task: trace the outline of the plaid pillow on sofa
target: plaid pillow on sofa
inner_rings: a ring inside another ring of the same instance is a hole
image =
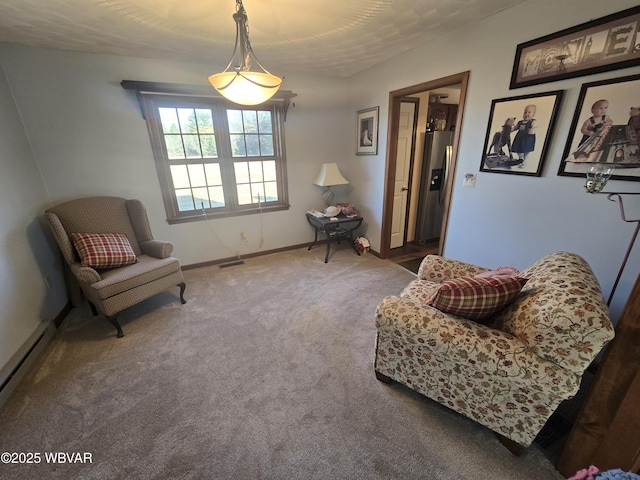
[[[137,262],[137,258],[126,235],[122,234],[98,233],[71,233],[71,238],[81,260],[81,265],[96,268],[114,268],[132,264]]]
[[[484,278],[470,277],[463,277],[443,282],[435,293],[427,300],[428,304],[445,313],[449,313],[473,320],[480,320],[490,316],[498,311],[514,300],[527,281],[525,278],[502,276]]]

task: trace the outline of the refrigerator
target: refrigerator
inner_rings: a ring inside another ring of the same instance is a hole
[[[439,239],[440,234],[445,196],[446,181],[452,154],[453,131],[426,131],[422,159],[420,186],[417,209],[417,220],[415,240],[418,245]]]

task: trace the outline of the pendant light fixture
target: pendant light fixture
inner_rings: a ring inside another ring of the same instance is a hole
[[[231,59],[223,72],[211,75],[208,79],[212,86],[227,99],[235,103],[243,105],[258,105],[270,99],[278,90],[282,82],[281,78],[269,73],[258,60],[251,47],[247,22],[247,15],[241,0],[236,0],[236,12],[233,16],[236,26],[236,37],[234,50]],[[258,66],[261,70],[251,71],[252,63]]]

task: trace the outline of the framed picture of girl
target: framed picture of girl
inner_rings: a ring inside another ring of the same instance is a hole
[[[554,126],[563,91],[559,90],[542,93],[498,99],[492,101],[491,110],[485,140],[484,150],[482,156],[480,171],[498,173],[535,176],[541,176],[548,145]]]
[[[584,177],[591,162],[619,163],[624,165],[615,169],[611,179],[640,181],[640,155],[638,143],[640,136],[640,98],[637,94],[640,90],[640,74],[624,77],[587,83],[582,85],[576,108],[558,172],[562,176]],[[636,162],[639,167],[633,167]]]

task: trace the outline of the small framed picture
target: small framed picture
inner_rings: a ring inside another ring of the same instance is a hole
[[[378,106],[362,110],[357,112],[357,123],[356,130],[357,134],[356,143],[356,155],[373,155],[377,154],[378,146],[378,120],[379,108]]]
[[[582,85],[576,108],[558,172],[560,176],[584,177],[589,167],[588,162],[625,163],[624,168],[616,168],[611,178],[617,180],[640,181],[640,149],[638,142],[640,135],[640,99],[637,94],[640,90],[640,74],[618,78],[586,83]],[[593,145],[594,141],[603,143],[600,147]],[[617,158],[618,153],[622,155],[622,160]],[[603,135],[607,129],[607,135]],[[636,162],[638,167],[633,166]]]
[[[480,171],[533,176],[541,176],[547,149],[553,130],[560,101],[563,95],[563,90],[493,100],[486,134],[484,150],[482,156]]]

